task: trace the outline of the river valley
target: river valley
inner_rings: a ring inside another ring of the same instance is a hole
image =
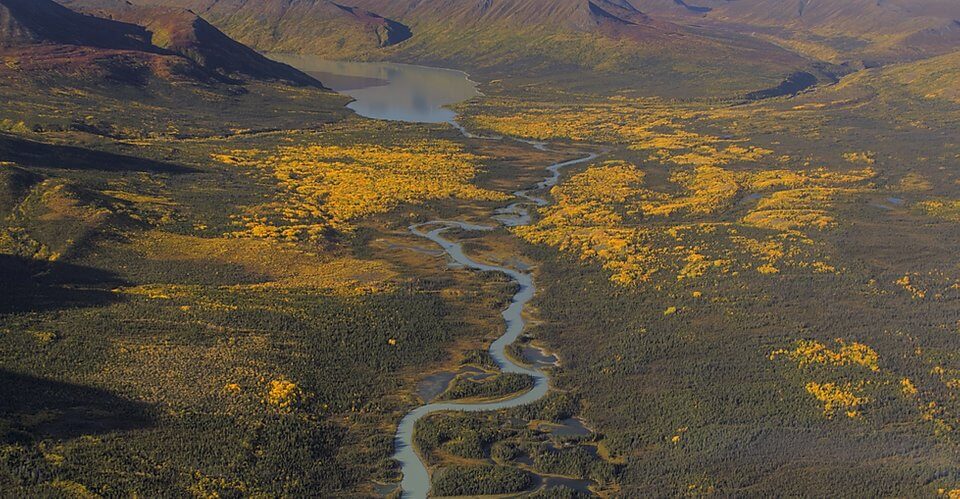
[[[504,333],[489,346],[489,353],[501,373],[522,374],[533,378],[533,388],[505,399],[486,402],[463,403],[455,401],[428,403],[409,412],[399,423],[395,437],[395,460],[400,464],[402,475],[400,486],[403,498],[413,499],[427,498],[432,484],[430,474],[416,448],[414,434],[416,423],[428,415],[445,411],[477,412],[502,410],[526,405],[542,399],[549,392],[549,376],[541,369],[518,364],[506,354],[506,349],[518,339],[525,330],[524,310],[535,295],[536,288],[532,274],[520,269],[483,263],[467,255],[461,244],[445,236],[452,231],[489,232],[497,230],[498,225],[506,228],[527,225],[533,220],[528,209],[550,203],[541,195],[559,182],[563,168],[591,161],[599,157],[601,153],[589,152],[578,158],[554,163],[545,167],[548,176],[529,188],[514,192],[515,202],[495,210],[490,215],[496,224],[480,225],[454,220],[435,220],[413,225],[408,229],[415,235],[436,244],[454,263],[477,271],[502,273],[515,282],[518,288],[509,305],[501,314],[504,322]],[[475,85],[465,73],[445,69],[389,63],[363,63],[326,61],[310,56],[288,55],[272,55],[277,59],[313,74],[333,88],[354,98],[349,107],[361,115],[369,118],[431,123],[448,123],[469,139],[497,141],[514,140],[541,151],[550,151],[548,143],[474,134],[455,121],[456,113],[444,107],[479,95]],[[444,388],[433,387],[432,391],[438,395]]]

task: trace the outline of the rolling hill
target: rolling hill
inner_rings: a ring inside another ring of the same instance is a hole
[[[298,52],[325,55],[340,55],[359,56],[381,48],[397,44],[411,37],[410,28],[403,24],[363,9],[339,4],[328,0],[293,1],[289,0],[265,0],[257,2],[244,2],[213,0],[145,0],[136,2],[141,5],[154,5],[190,9],[219,27],[241,42],[261,50],[276,52]]]
[[[251,78],[282,81],[296,85],[321,86],[316,80],[286,65],[269,60],[230,38],[192,13],[170,9],[146,9],[118,2],[111,9],[113,19],[80,13],[50,0],[0,0],[0,47],[6,62],[5,69],[17,71],[18,77],[35,76],[44,71],[94,81],[104,78],[109,81],[142,85],[149,78],[235,84]],[[100,1],[100,8],[109,4]]]
[[[1,0],[0,5],[0,47],[7,48],[23,47],[38,44],[65,44],[122,50],[134,50],[159,53],[150,43],[146,32],[142,27],[80,14],[48,0]]]
[[[948,0],[885,0],[846,0],[841,2],[826,0],[697,0],[685,1],[663,0],[631,0],[632,4],[642,11],[681,23],[712,24],[775,39],[793,49],[836,62],[861,59],[868,64],[884,63],[925,57],[950,52],[960,46],[960,3]]]
[[[152,45],[189,59],[207,71],[227,77],[247,77],[282,80],[301,85],[316,85],[316,81],[304,74],[284,64],[273,61],[229,37],[197,15],[185,9],[143,6],[138,6],[122,0],[65,0],[60,3],[76,10],[100,17],[105,17],[140,27],[146,32],[147,39]]]

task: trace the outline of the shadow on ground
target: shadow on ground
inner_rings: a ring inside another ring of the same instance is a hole
[[[180,165],[131,156],[71,146],[49,144],[32,141],[0,133],[0,161],[14,162],[27,167],[79,170],[112,171],[166,173],[189,173],[197,170]]]
[[[152,424],[148,405],[128,400],[104,390],[22,374],[0,369],[0,443],[28,443],[36,439],[47,438],[67,439],[81,436],[142,428]]]
[[[99,269],[66,263],[35,260],[0,253],[0,314],[34,312],[69,308],[102,306],[121,300],[121,296],[111,290],[126,284],[113,273]]]

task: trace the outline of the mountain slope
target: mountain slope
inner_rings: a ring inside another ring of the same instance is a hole
[[[91,0],[90,14],[81,13],[51,0],[0,0],[0,49],[8,60],[7,69],[14,67],[21,71],[19,76],[30,76],[31,70],[70,74],[95,83],[98,79],[143,85],[148,78],[239,84],[248,79],[276,80],[303,86],[322,86],[315,79],[291,67],[268,59],[230,38],[194,14],[180,10],[136,7],[128,3],[108,0]],[[65,3],[79,5],[83,2],[70,1]],[[111,18],[100,17],[109,14]]]
[[[144,29],[134,25],[83,15],[48,0],[0,0],[0,48],[19,47],[40,43],[55,44],[66,44],[125,50],[136,50],[148,52],[157,52],[149,42],[149,37]]]
[[[862,79],[878,87],[899,90],[921,99],[932,100],[941,99],[960,105],[960,51],[932,58],[908,63],[892,65],[862,75]]]
[[[266,0],[258,2],[239,2],[231,0],[141,0],[137,3],[191,8],[236,38],[261,50],[308,53],[340,58],[409,58],[427,61],[461,61],[488,65],[495,61],[530,65],[525,46],[502,47],[502,43],[525,43],[536,46],[535,55],[583,65],[587,60],[598,61],[593,65],[616,67],[624,62],[643,63],[643,57],[623,57],[622,53],[641,52],[647,49],[702,64],[698,52],[711,52],[724,45],[714,56],[754,66],[785,62],[783,51],[799,52],[807,57],[838,63],[875,64],[917,59],[947,53],[960,48],[960,3],[949,0],[843,0],[543,0],[351,0],[352,8],[325,0]],[[641,47],[610,47],[627,39]],[[561,32],[568,44],[548,42]],[[572,39],[597,34],[602,36],[595,40]],[[386,52],[381,49],[406,42]],[[451,50],[457,56],[443,56]]]
[[[62,0],[62,4],[93,15],[110,18],[141,27],[145,31],[148,41],[155,46],[189,59],[210,72],[229,77],[233,76],[283,80],[300,85],[317,85],[314,79],[287,65],[270,60],[244,45],[232,39],[197,15],[185,9],[142,6],[138,6],[122,0]]]
[[[257,2],[239,2],[228,0],[140,0],[137,4],[173,7],[190,9],[219,27],[244,44],[266,51],[281,52],[299,52],[323,55],[345,54],[358,55],[397,44],[411,37],[411,31],[407,26],[363,9],[343,5],[327,0],[264,0]]]
[[[757,30],[780,39],[796,48],[839,60],[857,58],[884,62],[918,58],[945,53],[960,47],[960,2],[949,0],[739,0],[735,1],[719,0],[631,0],[632,4],[643,11],[681,23],[716,24],[743,31]]]

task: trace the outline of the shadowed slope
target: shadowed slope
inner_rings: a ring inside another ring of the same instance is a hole
[[[759,29],[764,34],[776,37],[796,49],[819,56],[840,60],[855,58],[884,62],[911,59],[950,52],[960,47],[960,3],[950,0],[843,0],[692,0],[688,2],[669,0],[631,0],[634,5],[643,11],[682,23],[714,23],[746,32]]]
[[[62,4],[93,15],[119,20],[142,28],[151,44],[189,59],[208,71],[226,76],[251,77],[261,79],[278,79],[301,85],[317,85],[317,80],[287,65],[273,61],[229,37],[197,15],[186,9],[137,6],[121,0],[62,0]]]
[[[265,0],[258,2],[238,2],[226,0],[141,0],[140,4],[188,8],[207,19],[241,42],[265,51],[280,52],[298,52],[316,54],[341,54],[358,55],[396,44],[410,38],[412,33],[406,25],[363,9],[326,0],[293,1],[289,0]]]
[[[0,443],[21,443],[38,438],[71,438],[146,427],[151,423],[147,405],[127,400],[104,390],[42,378],[0,369],[0,397],[4,402],[0,408]]]
[[[66,73],[88,80],[111,81],[144,86],[150,78],[211,82],[238,83],[247,78],[283,81],[299,85],[321,86],[315,79],[288,66],[269,60],[230,38],[192,13],[170,9],[141,9],[124,2],[117,2],[109,9],[102,8],[110,2],[91,0],[100,8],[92,9],[101,16],[109,14],[116,20],[80,13],[50,0],[0,0],[0,48],[7,57],[6,69],[22,71],[41,70],[60,75]]]
[[[143,28],[129,24],[80,14],[49,0],[0,0],[0,47],[20,47],[40,43],[52,43],[91,46],[91,47],[158,52],[150,43],[149,36]]]

